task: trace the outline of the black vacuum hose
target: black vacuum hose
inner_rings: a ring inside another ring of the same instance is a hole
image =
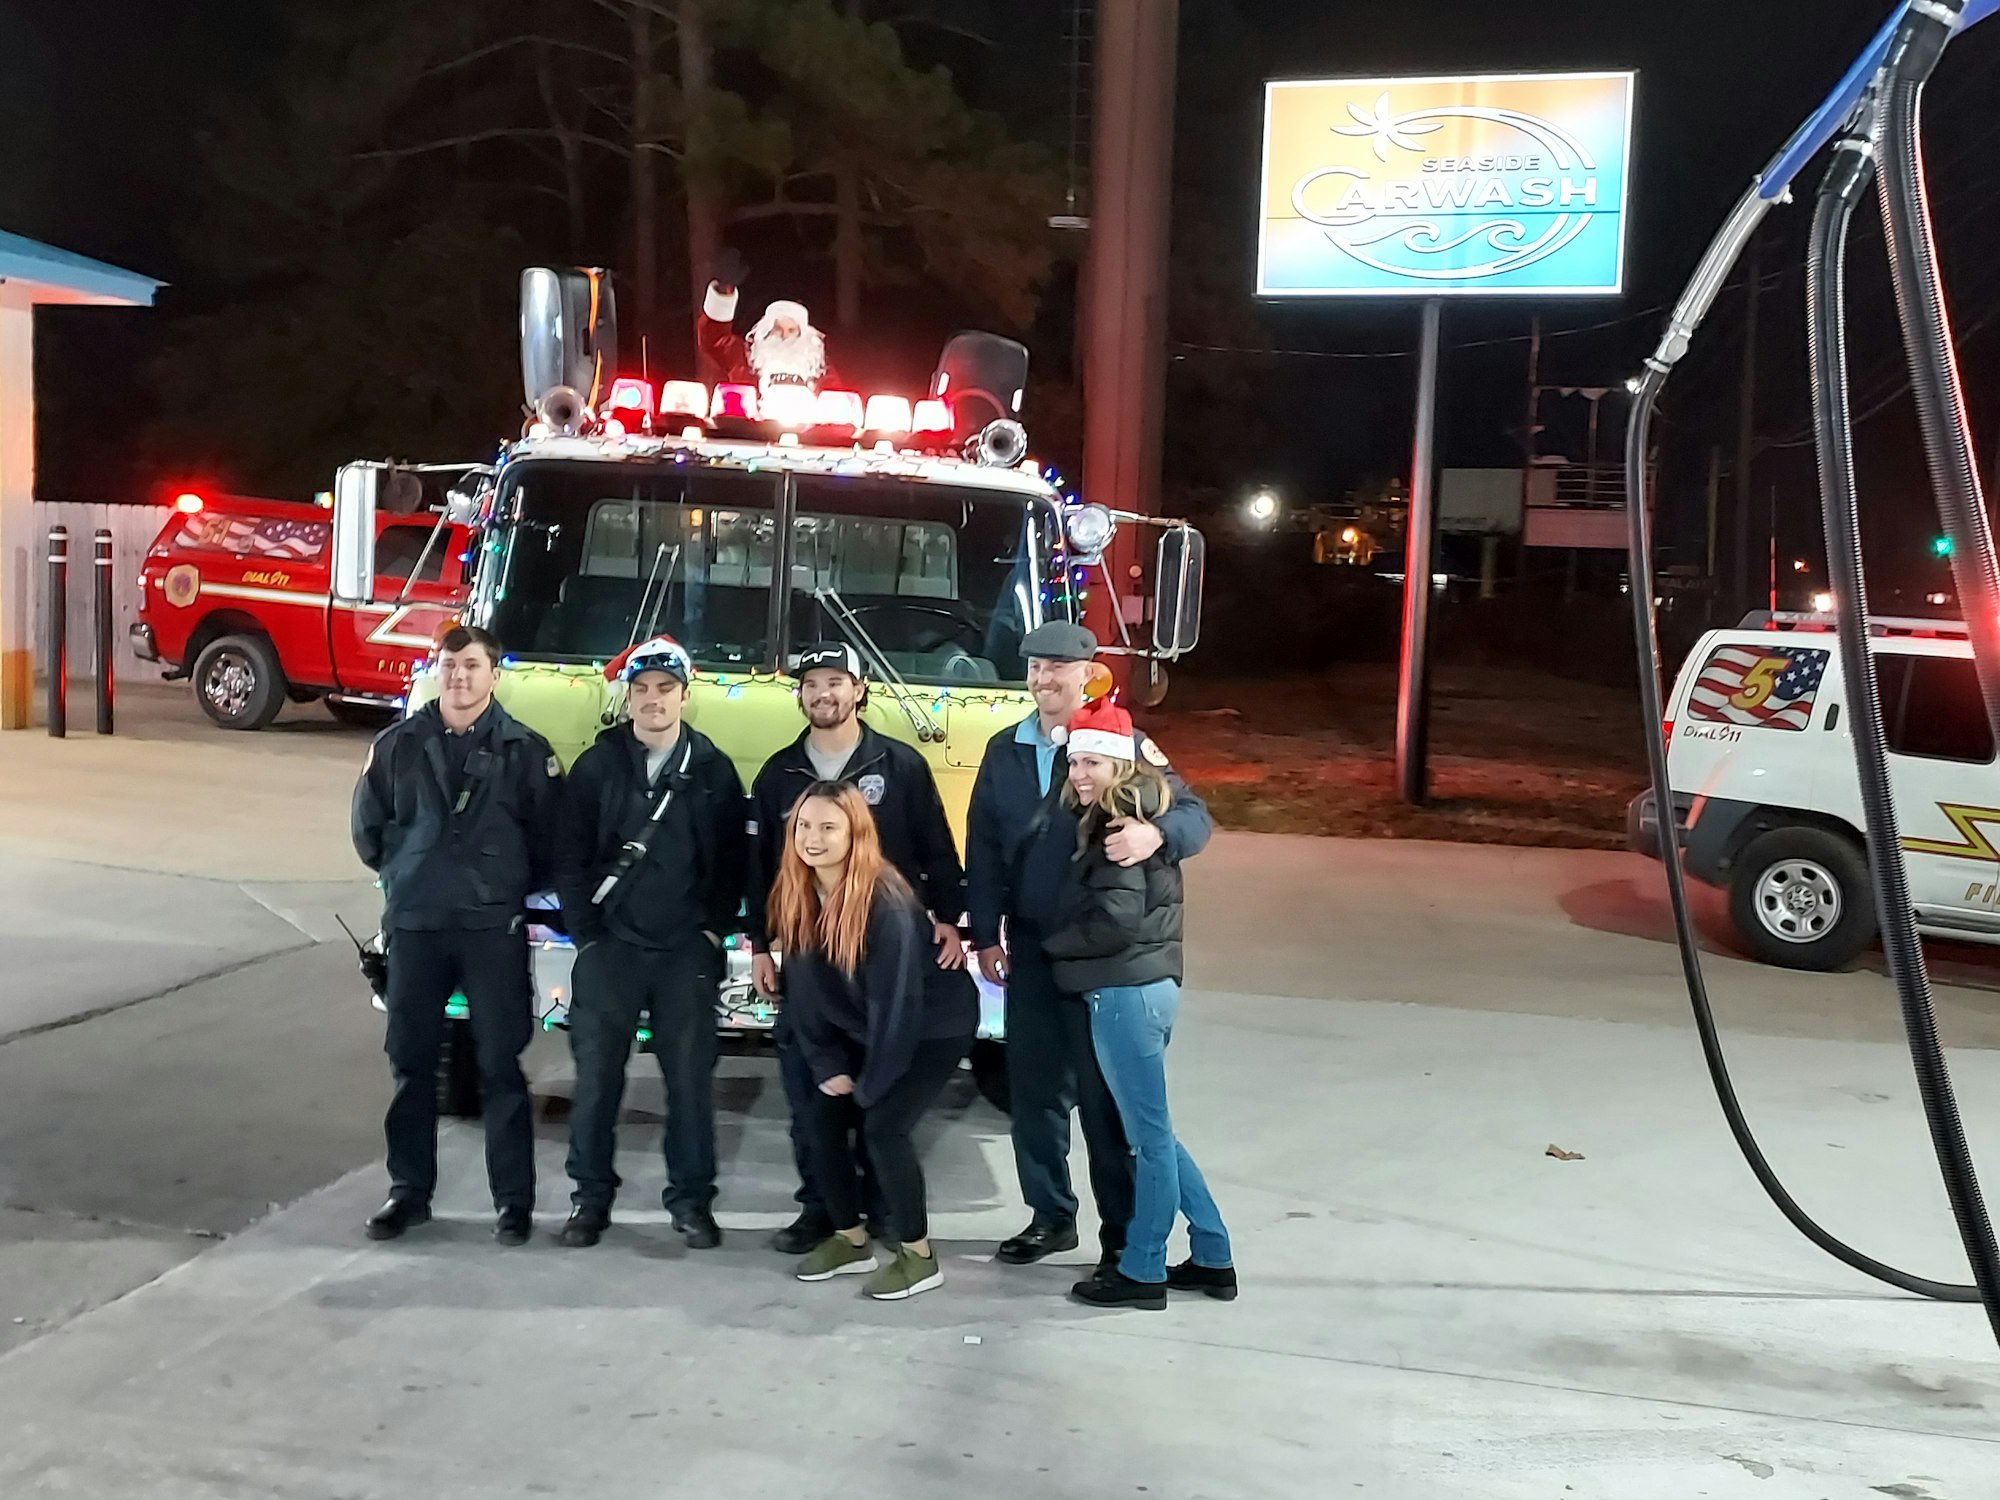
[[[1870,857],[1888,950],[1933,1144],[1977,1285],[1943,1283],[1902,1271],[1850,1247],[1813,1220],[1789,1194],[1761,1151],[1734,1091],[1709,999],[1688,905],[1664,737],[1648,468],[1652,420],[1667,379],[1770,200],[1755,185],[1720,232],[1669,322],[1667,334],[1635,383],[1625,449],[1630,581],[1648,766],[1663,865],[1687,989],[1707,1067],[1730,1132],[1757,1181],[1784,1217],[1810,1241],[1851,1268],[1904,1291],[1947,1302],[1982,1302],[2000,1339],[2000,1288],[1993,1243],[1938,1040],[1887,784],[1886,749],[1867,633],[1854,498],[1841,298],[1846,231],[1871,166],[1870,102],[1837,150],[1815,219],[1810,270],[1815,419],[1850,705],[1863,724],[1855,739],[1870,828]],[[1915,128],[1917,93],[1906,95],[1907,150],[1898,153],[1897,171],[1912,174],[1884,198],[1892,246],[1903,237],[1906,257],[1899,265],[1898,303],[1932,330],[1923,351],[1905,329],[1920,400],[1928,400],[1927,443],[1937,429],[1944,454],[1967,454],[1949,502],[1967,536],[1953,546],[1993,579],[1991,538],[1980,509],[1930,236]],[[1963,0],[1937,0],[1937,5],[1905,13],[1882,76],[1892,84],[1906,75],[1922,81],[1950,36]],[[1986,684],[2000,669],[2000,641],[1984,642],[2000,633],[2000,612],[1990,611],[1971,632],[1990,711],[2000,700]]]
[[[1895,1268],[1846,1244],[1814,1220],[1792,1197],[1765,1156],[1745,1116],[1733,1084],[1707,989],[1676,842],[1677,832],[1662,732],[1661,665],[1658,653],[1652,541],[1647,521],[1650,499],[1646,465],[1653,415],[1668,372],[1650,364],[1635,390],[1626,436],[1627,506],[1631,595],[1639,660],[1639,687],[1646,734],[1648,768],[1658,820],[1661,856],[1687,990],[1705,1062],[1728,1129],[1757,1182],[1787,1221],[1816,1246],[1855,1270],[1902,1290],[1937,1300],[1960,1302],[1980,1301],[1977,1287],[1933,1281]]]
[[[1903,69],[1888,88],[1883,122],[1880,197],[1892,278],[1924,445],[1945,536],[1951,545],[1950,562],[1989,721],[2000,738],[2000,571],[1976,465],[1934,243],[1919,137],[1922,88],[1949,33],[1941,24],[1925,32],[1931,48],[1911,61],[1917,77]]]
[[[1873,174],[1872,144],[1864,131],[1841,139],[1817,198],[1809,251],[1807,292],[1814,424],[1831,584],[1872,881],[1889,974],[1897,994],[1927,1126],[1977,1289],[2000,1340],[2000,1259],[1974,1170],[1937,1031],[1927,967],[1918,931],[1891,789],[1887,742],[1869,630],[1853,459],[1844,323],[1845,249],[1854,210]]]

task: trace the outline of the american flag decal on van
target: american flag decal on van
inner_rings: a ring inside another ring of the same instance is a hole
[[[1689,692],[1688,713],[1694,719],[1748,726],[1800,730],[1808,726],[1830,653],[1819,649],[1722,646],[1713,651]]]

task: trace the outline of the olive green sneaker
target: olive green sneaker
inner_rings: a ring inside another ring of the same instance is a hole
[[[797,1280],[812,1282],[827,1280],[840,1275],[865,1274],[877,1268],[872,1252],[866,1245],[856,1245],[837,1233],[829,1236],[801,1260],[795,1273]]]
[[[882,1266],[863,1288],[875,1300],[900,1300],[908,1298],[941,1285],[944,1278],[935,1256],[921,1256],[906,1247],[899,1247],[892,1260]]]

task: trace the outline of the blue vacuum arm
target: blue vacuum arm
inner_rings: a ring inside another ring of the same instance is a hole
[[[1903,0],[1825,101],[1784,146],[1759,178],[1758,196],[1770,201],[1781,197],[1809,160],[1839,132],[1884,62],[1898,26],[1911,6],[1912,0]],[[2000,10],[2000,0],[1966,0],[1958,29],[1962,32]]]

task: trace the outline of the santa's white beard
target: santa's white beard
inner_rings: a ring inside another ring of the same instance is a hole
[[[788,377],[809,382],[817,382],[825,372],[824,335],[818,330],[810,327],[788,338],[770,332],[750,340],[747,347],[747,360],[753,373],[762,381]]]

